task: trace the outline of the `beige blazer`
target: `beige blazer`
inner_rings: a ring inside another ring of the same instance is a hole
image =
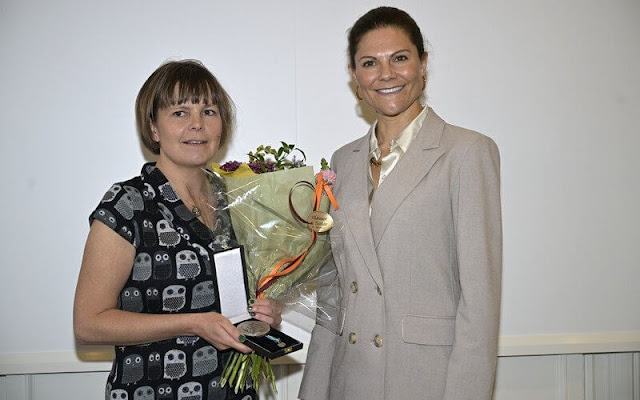
[[[338,274],[340,289],[330,286],[331,279],[321,280],[318,291],[320,309],[316,326],[313,331],[299,397],[306,400],[327,399],[375,399],[482,400],[491,398],[496,365],[501,281],[502,249],[499,152],[494,142],[484,135],[447,124],[430,109],[421,130],[408,150],[375,193],[370,218],[368,199],[368,136],[363,137],[335,151],[331,165],[338,175],[334,189],[340,208],[333,215],[336,224],[330,233],[334,258],[324,268]]]

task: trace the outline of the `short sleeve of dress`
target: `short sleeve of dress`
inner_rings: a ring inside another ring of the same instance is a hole
[[[128,183],[114,183],[105,194],[97,207],[91,214],[89,218],[89,223],[92,224],[94,220],[98,220],[103,223],[116,232],[135,247],[139,245],[138,235],[139,231],[135,219],[136,211],[144,208],[142,196],[139,190]]]

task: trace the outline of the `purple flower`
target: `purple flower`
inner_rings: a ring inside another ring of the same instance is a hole
[[[254,173],[258,174],[262,172],[262,166],[260,162],[258,161],[253,161],[248,163],[249,166]]]
[[[242,162],[234,161],[229,161],[220,166],[220,169],[226,172],[232,172],[236,170],[240,167],[241,163]]]
[[[268,160],[264,162],[262,162],[255,160],[257,161],[253,161],[248,164],[252,171],[257,174],[276,171],[276,166],[275,162]]]
[[[265,168],[267,172],[272,172],[276,171],[276,164],[273,162],[269,160],[268,160],[263,164],[264,170]]]
[[[297,159],[294,155],[292,159],[293,168],[297,168],[305,166],[304,161],[306,160],[302,159]]]

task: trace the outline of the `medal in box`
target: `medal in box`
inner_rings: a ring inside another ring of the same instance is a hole
[[[302,348],[302,343],[265,323],[251,318],[246,306],[249,297],[249,293],[243,248],[240,246],[214,254],[214,263],[218,285],[221,313],[231,321],[246,337],[244,344],[251,348],[259,355],[274,359],[298,350]]]

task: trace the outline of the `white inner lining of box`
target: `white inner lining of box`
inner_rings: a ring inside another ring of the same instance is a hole
[[[217,279],[220,301],[221,313],[230,320],[234,324],[251,318],[247,309],[247,290],[244,277],[245,269],[242,260],[241,248],[234,248],[226,251],[214,253],[214,261]]]

